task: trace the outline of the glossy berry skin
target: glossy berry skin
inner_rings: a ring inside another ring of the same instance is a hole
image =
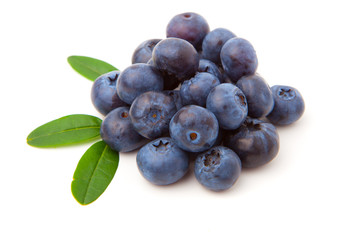
[[[180,91],[178,90],[167,90],[162,92],[163,93],[166,95],[171,97],[173,102],[175,103],[177,110],[181,109],[183,106],[182,100],[180,95]]]
[[[195,164],[194,171],[196,179],[205,187],[213,191],[221,191],[229,189],[236,182],[240,175],[242,166],[241,167],[241,162],[238,156],[235,152],[228,148],[223,146],[216,146],[205,152],[200,154],[195,160]]]
[[[154,67],[150,65],[142,63],[137,63],[139,64],[134,64],[128,67],[123,71],[121,73],[118,80],[117,85],[117,92],[120,98],[125,102],[132,105],[133,100],[138,96],[143,93],[149,91],[162,91],[164,84],[162,76],[160,72]]]
[[[160,39],[150,39],[141,43],[135,50],[132,56],[132,64],[139,63],[147,63],[151,58],[153,49],[158,42],[162,40]]]
[[[179,38],[186,40],[192,44],[196,49],[200,50],[201,48],[202,42],[204,38],[209,31],[209,26],[207,22],[201,15],[191,12],[187,12],[174,16],[167,25],[166,34],[168,38],[172,37]]]
[[[305,110],[305,106],[303,98],[299,91],[293,87],[280,85],[276,85],[271,88],[273,94],[274,102],[274,108],[267,117],[270,122],[277,125],[287,125],[291,124],[301,118]]]
[[[154,139],[162,136],[168,134],[170,120],[177,110],[177,108],[172,98],[160,92],[149,91],[140,95],[135,99],[130,108],[130,115],[132,123],[136,131],[140,134],[146,138],[150,139]]]
[[[197,105],[205,107],[207,97],[212,88],[219,85],[221,83],[220,82],[217,77],[209,73],[204,72],[202,73],[198,73],[192,78],[183,82],[180,89],[180,94],[182,101],[183,105]]]
[[[154,66],[162,72],[166,76],[165,81],[169,80],[174,81],[173,79],[177,79],[178,81],[182,81],[190,78],[195,75],[199,65],[199,56],[197,52],[193,46],[188,42],[182,39],[176,38],[170,38],[160,41],[154,48],[152,57]]]
[[[239,156],[241,161],[244,168],[255,168],[263,165],[269,162],[274,159],[277,154],[279,150],[279,136],[275,127],[271,124],[257,119],[247,118],[241,127],[233,131],[227,131],[224,137],[223,145],[232,149]]]
[[[245,96],[241,90],[237,87],[230,83],[224,83],[219,85],[212,89],[207,98],[206,108],[215,114],[219,122],[219,126],[223,129],[230,130],[238,128],[242,124],[246,118],[248,111],[247,102]]]
[[[220,56],[222,65],[224,70],[233,82],[237,82],[242,76],[254,74],[256,71],[258,64],[258,60],[254,49],[250,42],[242,38],[236,37],[227,41],[223,46],[221,50]]]
[[[102,115],[106,115],[112,110],[119,107],[128,105],[120,99],[117,93],[116,88],[116,84],[118,80],[119,74],[120,76],[120,71],[111,71],[113,72],[106,73],[97,78],[94,82],[92,87],[91,94],[91,99],[94,106]]]
[[[182,108],[175,114],[171,120],[170,125],[170,135],[171,137],[179,147],[186,151],[193,152],[199,152],[204,151],[212,147],[216,140],[218,135],[219,129],[218,122],[216,118],[213,113],[202,107],[194,105],[189,105]]]
[[[220,82],[224,81],[223,80],[223,77],[221,72],[217,65],[211,61],[209,60],[204,59],[200,59],[199,63],[198,72],[206,72],[212,74],[217,77]]]
[[[202,58],[207,59],[213,62],[218,65],[220,65],[221,64],[220,55],[221,50],[224,44],[230,39],[236,37],[236,35],[229,30],[224,28],[217,28],[208,33],[204,39],[202,45]]]
[[[158,185],[168,185],[176,182],[184,176],[188,170],[189,166],[189,158],[188,154],[177,146],[171,138],[167,137],[163,137],[155,140],[147,144],[140,149],[137,154],[137,165],[140,172],[143,176],[145,178],[152,183]]]
[[[240,88],[244,94],[247,100],[248,104],[248,114],[250,117],[257,118],[263,117],[270,113],[274,105],[274,101],[272,92],[269,86],[265,80],[258,74],[253,75],[245,76],[239,79],[235,86]]]
[[[101,137],[106,143],[110,147],[115,151],[124,152],[128,152],[137,149],[147,143],[147,140],[137,133],[134,129],[129,116],[129,107],[120,107],[111,111],[106,117],[103,121],[100,129]]]

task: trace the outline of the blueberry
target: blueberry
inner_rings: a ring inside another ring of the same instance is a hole
[[[176,81],[174,80],[182,81],[190,78],[195,75],[199,65],[199,57],[197,52],[193,46],[188,42],[182,39],[176,38],[169,38],[161,41],[154,48],[152,57],[154,66],[155,66],[166,76],[164,81]]]
[[[226,132],[223,142],[223,145],[230,148],[237,153],[240,158],[243,167],[248,168],[255,168],[263,165],[269,162],[274,159],[277,154],[279,150],[279,136],[275,127],[270,123],[265,122],[257,119],[247,118],[241,127],[235,130]]]
[[[175,16],[171,19],[167,26],[166,33],[167,37],[173,37],[180,38],[186,40],[192,44],[196,49],[200,50],[202,42],[204,38],[209,31],[209,26],[207,22],[201,15],[191,12],[186,12],[188,13],[183,13]]]
[[[177,110],[176,106],[172,98],[160,92],[149,91],[140,95],[135,99],[130,108],[130,115],[132,123],[136,131],[143,136],[149,139],[154,139],[162,136],[168,134],[170,120]]]
[[[215,114],[219,122],[219,126],[224,129],[229,130],[235,129],[239,127],[243,123],[246,118],[248,110],[247,106],[247,102],[245,96],[241,90],[237,87],[230,83],[223,83],[213,88],[207,97],[206,108]]]
[[[288,125],[296,121],[303,115],[305,108],[304,100],[302,96],[298,90],[294,88],[289,86],[276,85],[271,88],[273,94],[274,102],[274,108],[267,117],[270,122],[277,125]]]
[[[129,116],[129,107],[120,107],[111,111],[106,117],[103,121],[100,129],[101,137],[113,150],[121,152],[127,152],[132,151],[142,146],[147,143],[147,140],[137,133],[134,129]]]
[[[209,60],[204,59],[200,59],[199,63],[198,72],[205,72],[210,73],[217,77],[218,78],[221,83],[223,79],[223,78],[222,74],[219,68],[216,64]]]
[[[241,171],[241,162],[237,154],[230,149],[226,147],[222,146],[216,146],[205,152],[200,154],[195,161],[195,166],[194,171],[196,179],[205,187],[211,190],[216,191],[222,191],[230,188],[236,182],[240,175]]]
[[[177,110],[181,109],[183,106],[182,100],[180,96],[180,91],[178,90],[167,90],[162,92],[164,93],[164,94],[171,97],[173,102],[175,103]]]
[[[167,185],[176,182],[184,176],[188,170],[189,166],[189,158],[188,154],[177,146],[172,139],[168,137],[164,137],[155,140],[147,144],[141,148],[137,154],[137,162],[138,168],[143,177],[152,183],[158,185]]]
[[[182,108],[175,114],[171,120],[170,125],[170,135],[174,140],[177,145],[184,150],[191,152],[199,152],[204,151],[212,147],[216,141],[218,134],[219,129],[218,122],[216,118],[213,113],[202,107],[194,105],[189,105]]]
[[[232,38],[236,37],[236,35],[229,30],[228,30],[224,28],[217,28],[207,34],[203,41],[202,46],[202,58],[210,60],[216,64],[219,65],[221,64],[220,53],[222,48],[226,41],[227,41]]]
[[[227,41],[223,46],[220,53],[221,61],[224,70],[233,82],[237,82],[242,76],[254,74],[257,68],[258,64],[256,53],[253,47],[250,42],[242,38],[236,37]]]
[[[132,56],[132,64],[139,63],[147,63],[151,58],[153,49],[158,42],[162,40],[160,39],[150,39],[141,43],[135,50]]]
[[[197,105],[205,107],[207,97],[212,88],[220,84],[220,83],[217,77],[209,73],[204,72],[202,73],[198,73],[192,78],[183,82],[180,89],[180,94],[182,101],[183,105]]]
[[[91,95],[91,99],[94,106],[102,115],[106,115],[112,110],[119,107],[128,105],[120,99],[117,93],[116,88],[116,84],[118,80],[120,73],[119,71],[111,71],[113,72],[106,73],[97,78],[94,82],[92,88]]]
[[[149,91],[162,91],[164,82],[162,77],[159,71],[154,67],[150,65],[142,63],[137,63],[139,64],[134,64],[128,67],[123,71],[121,73],[118,80],[117,85],[117,92],[120,98],[125,102],[132,105],[133,100],[138,96],[143,93]]]
[[[270,113],[274,105],[274,101],[272,92],[269,86],[265,80],[259,75],[255,74],[253,75],[245,76],[239,79],[235,86],[240,88],[244,94],[247,100],[248,104],[248,114],[250,117],[257,118],[263,117]]]

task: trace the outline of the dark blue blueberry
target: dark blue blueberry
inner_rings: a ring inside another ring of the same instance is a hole
[[[188,170],[189,166],[189,158],[188,154],[177,146],[172,139],[168,137],[164,137],[155,140],[147,144],[140,149],[137,155],[137,162],[138,168],[143,177],[152,183],[158,185],[167,185],[176,182],[184,176]]]
[[[197,105],[205,107],[207,97],[212,88],[213,88],[221,83],[220,82],[217,77],[209,73],[204,72],[202,73],[198,73],[192,78],[183,82],[180,89],[180,94],[182,101],[183,105]]]
[[[274,101],[272,92],[269,86],[265,80],[259,75],[255,74],[253,75],[245,76],[239,79],[235,86],[240,88],[244,94],[247,100],[248,104],[248,114],[250,117],[257,118],[263,117],[270,113],[274,105]]]
[[[153,49],[158,42],[162,40],[160,39],[151,39],[143,42],[136,48],[132,56],[132,64],[139,63],[147,63],[151,58]]]
[[[160,41],[154,48],[152,57],[154,66],[156,66],[165,76],[165,81],[172,81],[177,82],[174,80],[182,81],[190,78],[195,75],[199,65],[199,57],[197,52],[193,46],[189,42],[182,39],[176,38],[170,38]]]
[[[236,37],[236,35],[230,31],[226,29],[222,28],[217,28],[207,34],[203,41],[202,46],[202,58],[207,59],[213,62],[218,65],[222,64],[221,63],[220,54],[222,48],[226,41],[227,41],[232,38]]]
[[[121,152],[127,152],[132,151],[142,146],[147,143],[147,140],[137,133],[134,129],[129,116],[129,107],[120,107],[111,111],[106,117],[103,121],[100,129],[101,137],[113,150]]]
[[[229,189],[236,182],[240,175],[242,166],[241,167],[241,162],[237,154],[230,149],[226,147],[222,146],[216,146],[205,152],[200,154],[195,161],[195,166],[194,171],[196,179],[205,187],[211,190],[216,191],[221,191]]]
[[[177,110],[176,106],[172,98],[160,92],[149,91],[140,95],[135,99],[130,108],[130,115],[132,123],[136,131],[143,136],[149,139],[154,139],[162,136],[168,133],[170,120]]]
[[[206,108],[212,112],[213,112],[219,122],[219,126],[224,129],[229,130],[235,129],[239,127],[243,123],[246,118],[248,110],[247,106],[247,102],[245,97],[242,91],[237,87],[230,83],[223,83],[213,88],[207,97]]]
[[[180,96],[180,91],[178,90],[167,90],[162,92],[164,93],[164,94],[171,97],[176,106],[177,110],[181,109],[183,106],[182,100]]]
[[[247,118],[241,127],[233,131],[226,132],[223,142],[223,145],[230,148],[237,153],[240,158],[243,167],[249,168],[253,168],[261,166],[269,162],[274,159],[277,154],[279,150],[279,136],[275,127],[271,124],[257,119]]]
[[[274,108],[267,117],[270,122],[277,125],[288,125],[296,121],[303,115],[305,108],[304,100],[302,96],[298,90],[294,88],[289,86],[276,85],[271,88],[273,94],[274,102]]]
[[[118,80],[117,85],[117,92],[120,98],[125,102],[132,105],[133,100],[138,96],[143,93],[149,91],[163,91],[164,81],[160,72],[154,67],[150,65],[142,63],[137,63],[139,64],[134,64],[128,67],[123,71],[121,73]]]
[[[116,88],[116,84],[118,80],[120,73],[119,71],[113,71],[102,75],[95,80],[92,87],[91,95],[91,99],[94,106],[102,115],[106,115],[112,110],[118,107],[123,106],[127,106],[127,104],[120,99],[117,93]]]
[[[242,38],[236,37],[227,41],[223,46],[220,53],[221,61],[224,70],[233,82],[237,82],[242,76],[254,74],[257,68],[258,64],[256,53],[253,47],[250,42]]]
[[[211,61],[209,60],[204,59],[200,59],[199,63],[198,72],[205,72],[210,73],[216,76],[219,80],[221,82],[223,81],[223,77],[221,72],[217,65]]]
[[[207,22],[201,15],[191,12],[186,12],[188,13],[183,13],[175,16],[171,19],[167,26],[166,33],[167,37],[173,37],[180,38],[186,40],[192,44],[196,49],[200,50],[201,48],[202,42],[204,38],[209,31],[209,26]]]
[[[174,140],[177,145],[184,150],[191,152],[199,152],[204,151],[212,147],[216,140],[218,135],[219,129],[218,122],[216,118],[213,113],[202,107],[194,105],[189,105],[182,108],[175,114],[171,120],[170,125],[170,135]]]

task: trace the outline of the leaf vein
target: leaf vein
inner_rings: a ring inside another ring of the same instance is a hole
[[[89,129],[94,129],[94,128],[98,129],[101,127],[99,126],[89,126],[85,127],[82,127],[67,129],[61,131],[49,133],[42,135],[40,135],[36,137],[28,138],[28,141],[32,141],[32,140],[44,137],[52,136],[53,135],[60,134],[73,131],[77,131]]]
[[[99,163],[100,165],[101,160],[104,156],[104,155],[108,148],[107,144],[104,148],[102,153],[97,162],[96,166],[93,171],[93,172],[89,178],[88,181],[87,189],[85,194],[83,202],[85,203],[86,201],[87,196],[90,188],[91,188],[91,180],[95,174],[95,173],[98,168]]]

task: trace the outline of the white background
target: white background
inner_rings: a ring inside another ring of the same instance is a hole
[[[1,82],[0,89],[1,123],[0,154],[0,239],[221,239],[349,239],[349,212],[348,201],[349,166],[348,147],[348,118],[349,16],[345,1],[181,1],[41,1],[0,1],[0,56]],[[200,186],[191,171],[182,181],[170,186],[162,187],[151,185],[139,174],[135,160],[136,153],[121,154],[119,167],[113,180],[103,195],[91,205],[81,207],[71,195],[70,186],[75,168],[80,158],[90,144],[56,149],[38,149],[26,145],[26,136],[35,128],[49,121],[69,114],[82,113],[100,116],[90,102],[91,81],[85,79],[70,68],[66,60],[69,55],[84,55],[107,61],[122,70],[130,64],[133,51],[141,41],[152,38],[164,38],[167,23],[174,15],[189,11],[197,12],[206,18],[211,28],[224,27],[249,40],[255,47],[259,60],[258,72],[272,85],[283,84],[294,86],[302,93],[306,103],[306,110],[303,118],[291,126],[279,128],[281,147],[278,156],[270,164],[255,170],[243,171],[237,183],[230,190],[220,193],[211,192]]]

